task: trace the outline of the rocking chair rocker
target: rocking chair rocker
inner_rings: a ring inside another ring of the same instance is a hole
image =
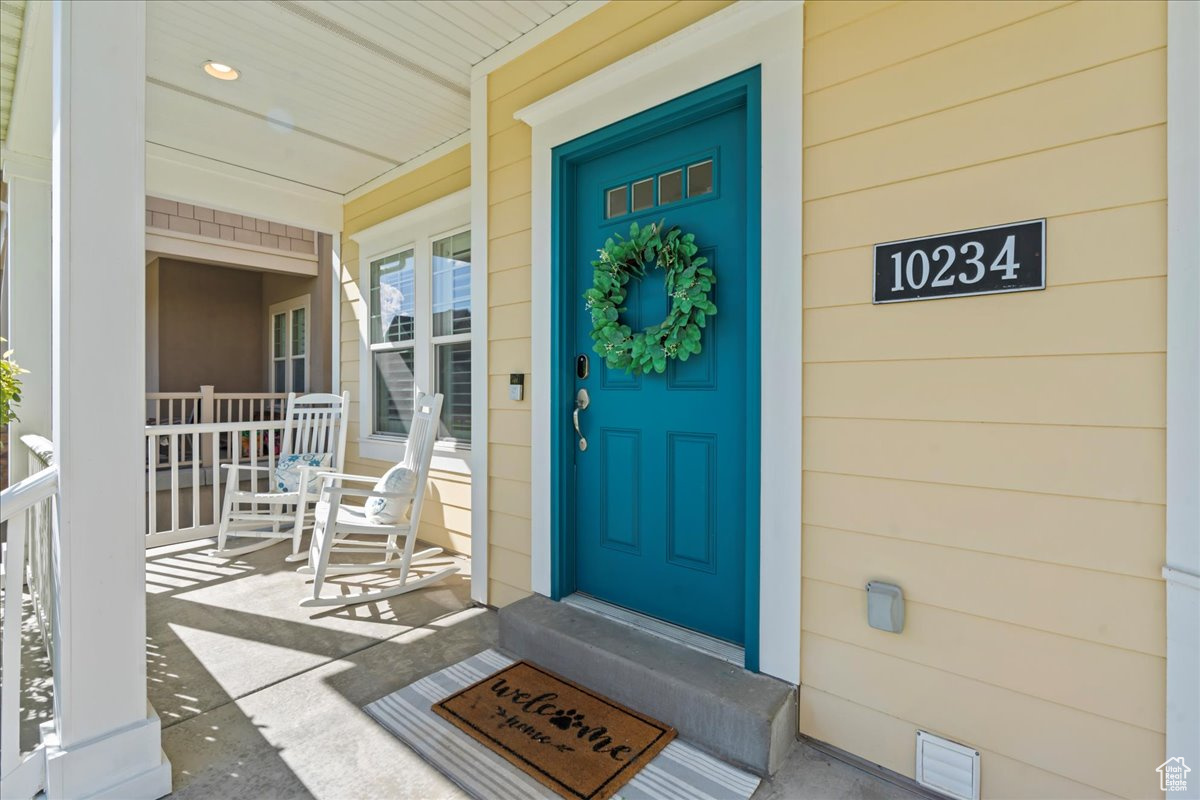
[[[303,607],[344,606],[386,599],[432,584],[458,571],[458,565],[447,566],[416,578],[410,578],[411,568],[443,553],[436,547],[414,552],[424,498],[427,486],[443,395],[418,395],[403,459],[382,478],[325,472],[321,473],[322,481],[307,564],[296,571],[314,576],[312,597],[300,602]],[[351,594],[327,595],[322,594],[328,576],[399,571],[398,585]],[[382,559],[369,563],[329,563],[332,552],[380,554]],[[364,506],[343,505],[343,500],[348,497],[363,498]],[[370,489],[343,488],[345,482],[375,485]],[[403,546],[396,545],[402,536]]]

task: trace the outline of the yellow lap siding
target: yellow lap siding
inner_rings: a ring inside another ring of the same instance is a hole
[[[891,6],[898,5],[897,0],[860,0],[856,2],[834,2],[806,3],[805,16],[805,38],[810,41],[846,25],[877,13]]]
[[[1166,45],[1165,3],[1124,0],[1117,2],[1084,2],[1072,4],[922,55],[829,88],[805,95],[805,146],[810,146],[1033,84]],[[846,36],[861,36],[869,42],[879,42],[884,32],[864,33],[858,25],[856,31],[845,30]],[[896,13],[912,13],[904,6]]]
[[[862,593],[857,589],[808,578],[803,581],[803,604],[806,610],[804,629],[828,638],[900,658],[1159,733],[1164,731],[1165,701],[1157,679],[1164,667],[1164,658],[976,616],[911,600],[906,603],[905,630],[898,636],[862,625]],[[1126,691],[1112,692],[1115,686],[1124,686]]]
[[[956,169],[1164,123],[1166,119],[1166,97],[1158,92],[1145,92],[1145,86],[1165,71],[1165,47],[1012,92],[1006,93],[812,147],[805,152],[805,184],[821,189],[805,195],[808,200]],[[903,160],[893,157],[898,150],[906,152]]]
[[[811,391],[806,395],[805,414],[814,417],[932,420],[1156,428],[1165,426],[1165,358],[1163,354],[1139,354],[1004,358],[943,359],[919,361],[812,363],[805,367],[804,379]],[[1057,391],[1037,391],[1030,388],[1062,383]],[[891,387],[886,395],[873,390],[881,384]]]
[[[851,752],[860,753],[871,752],[872,761],[903,775],[912,777],[915,758],[915,735],[919,727],[910,722],[875,710],[808,685],[801,685],[800,726],[802,732]],[[1101,800],[1117,796],[1090,785],[1064,778],[1054,770],[1040,769],[974,743],[985,766],[981,775],[982,797],[1012,800]]]
[[[1161,200],[1147,203],[1055,217],[1048,219],[1048,238],[1053,244],[1046,279],[1050,287],[1136,278],[1165,276],[1166,272],[1165,230],[1166,226],[1166,203]],[[872,262],[872,247],[865,245],[849,249],[809,255],[804,262],[804,304],[806,308],[871,304],[873,271],[861,267]]]
[[[1165,432],[1155,429],[891,420],[807,418],[804,431],[804,465],[807,470],[838,473],[1159,504],[1165,502]]]
[[[1096,786],[1127,798],[1142,798],[1156,793],[1158,781],[1153,769],[1130,769],[1131,765],[1157,764],[1164,747],[1164,735],[939,670],[807,632],[803,633],[801,655],[807,684],[836,696],[859,699],[863,704],[951,738],[966,739],[977,747],[986,748],[1044,770],[1053,771],[1079,783]]]
[[[804,91],[809,92],[863,75],[884,67],[979,35],[981,31],[993,30],[1064,5],[1066,0],[1011,0],[999,3],[946,3],[939,0],[911,0],[878,11],[854,27],[830,32],[805,43],[808,60],[804,76]],[[816,6],[806,21],[808,25],[821,24],[821,6]]]

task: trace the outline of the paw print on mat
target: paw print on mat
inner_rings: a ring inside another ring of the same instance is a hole
[[[574,709],[564,711],[559,709],[549,720],[549,724],[554,726],[564,731],[568,730],[573,724],[577,724],[583,720],[584,715],[578,712]]]

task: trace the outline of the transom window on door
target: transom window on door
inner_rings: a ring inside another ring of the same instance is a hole
[[[712,193],[714,188],[714,158],[703,158],[616,186],[608,188],[605,192],[604,205],[605,218],[609,219],[643,211]]]
[[[416,395],[424,390],[444,394],[439,441],[459,449],[469,448],[471,437],[471,231],[464,229],[419,238],[412,244],[370,261],[368,279],[371,434],[380,437],[405,437],[409,432]]]

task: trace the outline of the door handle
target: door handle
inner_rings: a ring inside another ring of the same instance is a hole
[[[589,394],[585,388],[580,388],[577,393],[573,415],[574,428],[578,438],[578,446],[580,451],[585,451],[588,445],[586,439],[582,433],[580,425],[580,412],[588,408],[590,401]]]

